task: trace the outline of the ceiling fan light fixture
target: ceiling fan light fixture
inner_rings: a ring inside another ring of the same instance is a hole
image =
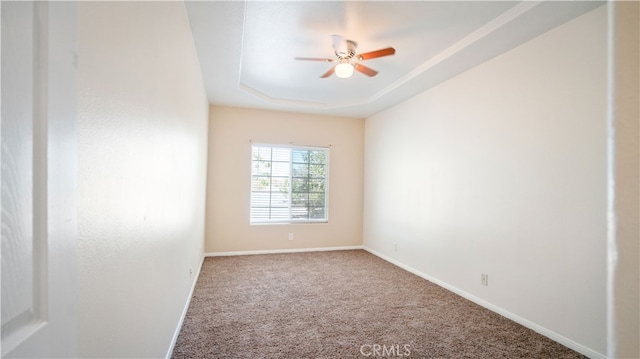
[[[332,67],[320,77],[324,79],[330,77],[334,74],[339,78],[350,78],[355,70],[367,76],[372,77],[376,76],[378,72],[359,63],[362,61],[396,54],[395,49],[390,47],[364,53],[356,54],[357,43],[353,41],[344,39],[341,35],[333,35],[333,44],[335,59],[327,58],[323,58],[297,57],[293,59],[297,60],[316,61],[337,63],[337,65]]]
[[[353,65],[347,62],[344,62],[337,65],[336,64],[335,71],[335,75],[340,78],[348,78],[352,76],[354,71],[354,69]]]

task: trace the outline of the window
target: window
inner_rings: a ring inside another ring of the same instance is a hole
[[[328,156],[330,151],[326,148],[306,147],[261,144],[252,144],[252,170],[250,223],[257,223],[327,222]]]

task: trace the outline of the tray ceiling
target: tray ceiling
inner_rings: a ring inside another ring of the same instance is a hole
[[[411,2],[341,1],[214,1],[210,2],[185,2],[209,100],[213,104],[365,118],[383,110],[477,65],[584,13],[605,3],[590,1],[555,2],[475,1],[415,1]],[[374,78],[356,72],[351,78],[342,79],[335,77],[319,78],[335,64],[326,62],[296,61],[294,57],[334,57],[331,37],[334,33],[356,42],[358,54],[391,46],[396,49],[396,55],[367,60],[363,64],[379,72]]]

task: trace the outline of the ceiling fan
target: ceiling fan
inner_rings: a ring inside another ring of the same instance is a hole
[[[362,64],[359,62],[371,59],[395,54],[395,49],[391,47],[360,54],[356,54],[357,43],[351,40],[347,40],[339,35],[332,35],[335,58],[320,58],[296,57],[295,60],[317,61],[338,63],[320,77],[325,79],[335,73],[338,78],[348,78],[352,76],[354,70],[358,71],[370,77],[376,76],[378,72]]]

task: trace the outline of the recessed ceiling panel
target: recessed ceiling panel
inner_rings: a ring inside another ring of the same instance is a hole
[[[366,101],[393,82],[487,22],[514,6],[517,2],[250,2],[246,3],[240,73],[240,83],[275,100],[299,101],[325,104],[331,107],[342,106]],[[335,33],[357,43],[356,53],[363,53],[389,47],[397,49],[395,55],[368,60],[362,64],[379,72],[374,78],[357,72],[349,79],[341,79],[333,75],[328,78],[320,78],[336,63],[293,60],[295,57],[336,58],[332,44],[332,37]]]
[[[209,100],[211,104],[357,117],[367,117],[409,98],[555,27],[602,5],[604,1],[442,1],[382,2],[378,1],[185,1]],[[335,64],[330,62],[296,61],[295,57],[335,58],[332,39],[334,33],[357,43],[356,53],[368,52],[388,47],[396,48],[395,55],[368,60],[362,63],[378,72],[377,76],[369,77],[356,71],[351,78],[341,79],[336,77],[320,78]]]

